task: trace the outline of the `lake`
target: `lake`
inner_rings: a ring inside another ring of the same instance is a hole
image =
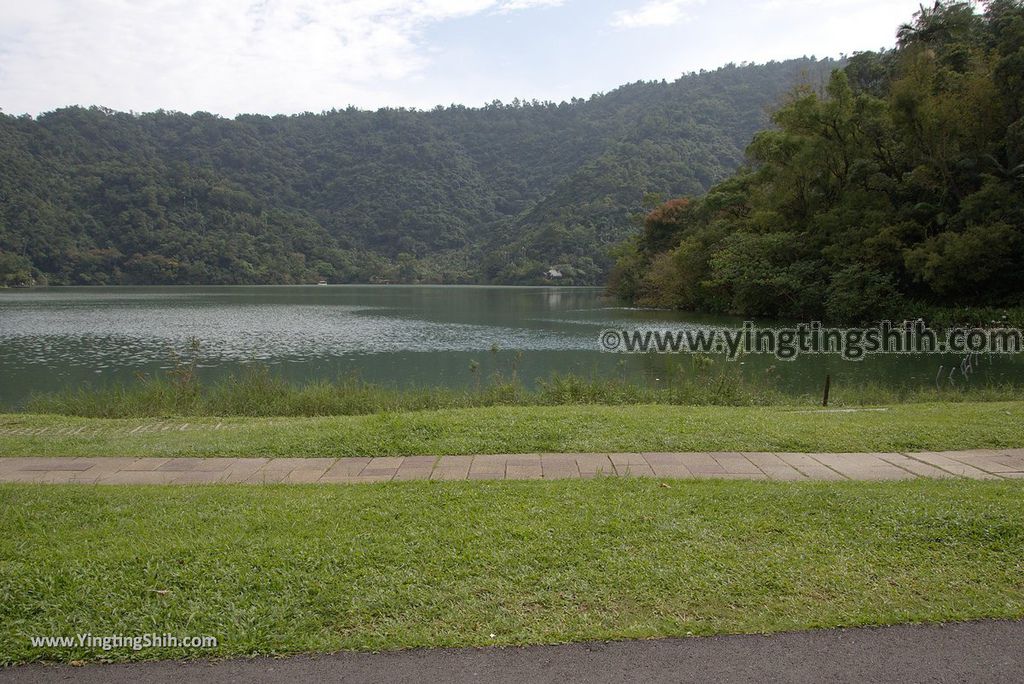
[[[526,383],[558,373],[623,376],[640,382],[664,383],[671,365],[693,364],[687,355],[621,355],[601,352],[598,332],[607,328],[658,327],[685,324],[741,326],[743,319],[635,309],[605,297],[600,288],[416,286],[224,286],[216,287],[95,287],[0,290],[0,406],[17,406],[34,391],[49,391],[71,386],[133,381],[139,373],[152,374],[173,366],[172,354],[186,352],[192,339],[198,340],[198,360],[203,376],[215,379],[259,363],[295,381],[356,376],[368,381],[397,386],[467,386],[475,382],[470,366],[476,361],[480,377],[514,372]],[[771,356],[749,356],[737,364],[750,376],[769,373],[783,389],[818,390],[828,372],[836,389],[849,382],[934,384],[941,365],[947,372],[959,357],[921,356],[878,356],[854,363],[834,356],[803,356],[794,361],[780,361]],[[984,358],[969,381],[1024,380],[1024,365],[1019,357]]]

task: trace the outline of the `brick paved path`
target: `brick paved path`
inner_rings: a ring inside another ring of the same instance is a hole
[[[825,454],[717,452],[699,453],[556,454],[334,458],[0,458],[0,482],[117,484],[306,483],[357,483],[416,480],[494,480],[586,478],[600,475],[668,478],[706,478],[797,481],[806,480],[890,480],[919,478],[1024,479],[1024,449],[945,452]]]

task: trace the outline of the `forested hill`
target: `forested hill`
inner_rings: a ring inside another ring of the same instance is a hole
[[[698,198],[679,198],[650,212],[642,235],[622,247],[613,280],[614,290],[642,304],[766,316],[857,321],[906,316],[909,312],[947,307],[1024,305],[1024,1],[989,0],[981,5],[951,0],[924,7],[898,31],[895,50],[854,55],[843,70],[836,70],[824,92],[804,88],[772,116],[776,126],[757,135],[749,148],[751,165]]]
[[[231,120],[203,113],[120,113],[98,108],[66,108],[34,118],[0,115],[0,285],[29,282],[96,284],[368,282],[373,281],[534,283],[551,267],[564,274],[559,283],[601,283],[610,265],[608,248],[637,230],[633,217],[654,196],[698,195],[736,170],[753,135],[768,125],[768,113],[799,83],[823,84],[836,62],[802,59],[764,65],[736,66],[687,75],[674,82],[639,82],[604,94],[560,104],[517,101],[478,108],[454,106],[426,111],[388,109],[371,112],[354,109],[292,116],[242,115]]]

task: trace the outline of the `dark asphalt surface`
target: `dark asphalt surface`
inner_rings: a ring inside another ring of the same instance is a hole
[[[0,682],[103,682],[107,683],[262,682],[468,682],[826,682],[1024,682],[1024,622],[988,621],[940,626],[906,626],[872,629],[831,630],[764,636],[736,636],[507,648],[419,650],[379,654],[345,653],[332,655],[189,662],[166,661],[123,665],[50,666],[32,665],[0,670]]]

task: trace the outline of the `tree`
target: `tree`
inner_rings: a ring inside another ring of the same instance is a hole
[[[26,258],[16,254],[0,251],[0,287],[21,287],[34,283],[32,263]]]
[[[966,2],[938,2],[916,14],[913,21],[900,29],[898,46],[893,52],[857,54],[843,70],[834,71],[823,94],[809,86],[797,87],[771,118],[776,127],[756,135],[748,149],[749,166],[699,198],[667,204],[650,215],[672,218],[650,222],[632,248],[618,252],[619,269],[631,273],[630,297],[684,307],[752,315],[818,317],[850,322],[891,316],[901,307],[1024,304],[1024,97],[1024,4],[1017,0],[991,0],[980,15]]]

